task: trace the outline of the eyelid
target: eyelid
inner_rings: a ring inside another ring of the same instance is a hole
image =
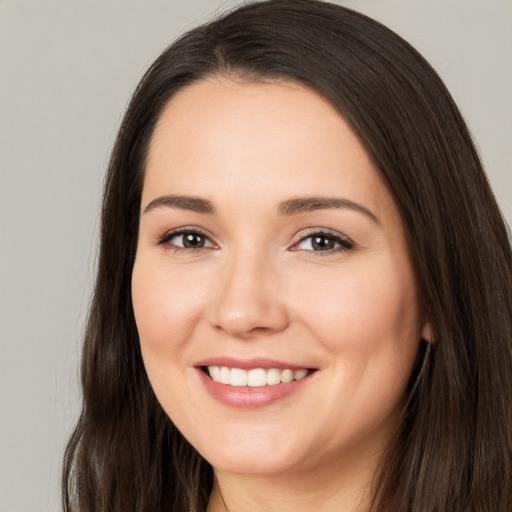
[[[294,242],[290,249],[297,251],[301,250],[310,253],[315,253],[315,255],[325,255],[340,251],[347,251],[354,248],[355,244],[349,237],[337,231],[327,228],[308,228],[308,229],[297,234]],[[329,237],[336,240],[341,246],[333,249],[322,251],[314,251],[303,249],[298,249],[297,246],[302,242],[309,238],[313,237],[315,235]]]
[[[202,247],[195,249],[191,249],[178,246],[169,243],[171,239],[177,236],[193,233],[198,234],[203,236],[210,241],[210,242],[214,247],[212,248],[218,248],[218,244],[214,241],[212,236],[203,229],[197,226],[182,226],[184,227],[175,228],[167,231],[161,235],[158,235],[155,240],[155,244],[164,246],[168,244],[171,248],[177,251],[181,250],[190,251],[199,251],[202,249],[210,249],[213,247]]]
[[[355,244],[349,237],[337,231],[327,228],[309,228],[300,232],[295,236],[295,240],[289,250],[296,251],[302,251],[306,253],[313,253],[316,255],[326,255],[351,250]],[[216,243],[211,235],[203,229],[197,226],[184,226],[166,231],[165,233],[156,237],[155,242],[156,245],[166,246],[176,252],[184,251],[189,252],[198,252],[202,250],[218,249],[219,245]],[[314,235],[318,236],[329,237],[338,243],[339,247],[322,251],[317,251],[297,248],[298,245]],[[182,235],[191,234],[201,234],[213,245],[205,247],[199,247],[194,249],[182,247],[169,243],[172,238]]]

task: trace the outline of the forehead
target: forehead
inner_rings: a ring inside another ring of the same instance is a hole
[[[149,147],[143,193],[143,202],[159,194],[165,193],[201,195],[213,200],[246,197],[245,207],[250,199],[262,198],[269,202],[282,200],[292,196],[331,196],[335,194],[366,204],[378,210],[394,210],[392,200],[376,169],[360,141],[337,110],[318,94],[301,84],[279,81],[250,83],[216,77],[196,82],[180,90],[169,102],[159,118]]]

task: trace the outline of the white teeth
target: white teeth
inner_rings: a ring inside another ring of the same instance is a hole
[[[253,369],[248,371],[248,376],[247,380],[248,386],[254,387],[265,386],[266,384],[266,371],[263,369]]]
[[[308,370],[304,369],[300,369],[302,370],[296,370],[294,373],[294,380],[299,380],[303,378],[308,374]]]
[[[281,381],[281,371],[277,369],[271,369],[267,370],[267,378],[266,383],[269,385],[275,385],[280,383]]]
[[[208,367],[208,370],[211,378],[216,381],[220,382],[221,381],[220,368],[216,366],[212,366],[214,367]]]
[[[230,369],[226,367],[223,367],[219,369],[220,382],[224,384],[231,384],[231,374]]]
[[[213,380],[220,383],[237,387],[247,386],[254,387],[261,387],[267,385],[276,385],[282,383],[288,383],[294,380],[299,380],[307,376],[310,372],[306,369],[295,370],[289,369],[282,370],[274,368],[266,370],[262,368],[247,370],[237,368],[233,368],[213,366],[207,368],[210,376]]]
[[[230,385],[233,386],[239,387],[240,386],[247,386],[248,374],[249,373],[245,370],[237,368],[232,368],[231,371],[231,376]]]
[[[281,381],[284,383],[290,382],[294,380],[294,374],[293,370],[290,369],[286,369],[282,371],[281,376]]]

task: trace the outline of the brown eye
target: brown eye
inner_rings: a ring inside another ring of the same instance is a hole
[[[311,245],[314,250],[318,251],[331,250],[335,248],[336,244],[335,240],[331,237],[325,236],[315,236],[311,238]]]
[[[159,240],[158,244],[163,245],[176,250],[197,250],[217,247],[206,235],[201,232],[192,230],[181,230],[175,231],[166,234]]]
[[[201,248],[205,246],[206,238],[204,235],[197,233],[187,233],[179,236],[183,237],[182,238],[182,246],[186,248],[190,248],[192,249],[197,248]]]
[[[346,251],[351,249],[355,246],[352,241],[346,237],[340,234],[334,234],[322,232],[315,232],[301,239],[299,243],[295,246],[294,250],[301,250],[313,252],[327,252]]]

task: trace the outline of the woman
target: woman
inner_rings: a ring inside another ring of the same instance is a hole
[[[384,511],[512,511],[512,255],[507,231],[462,118],[438,76],[413,48],[380,24],[341,6],[310,0],[273,0],[247,5],[186,34],[160,56],[140,82],[120,129],[106,180],[98,276],[85,339],[82,364],[83,412],[66,451],[64,478],[64,510],[210,511],[305,510]]]

